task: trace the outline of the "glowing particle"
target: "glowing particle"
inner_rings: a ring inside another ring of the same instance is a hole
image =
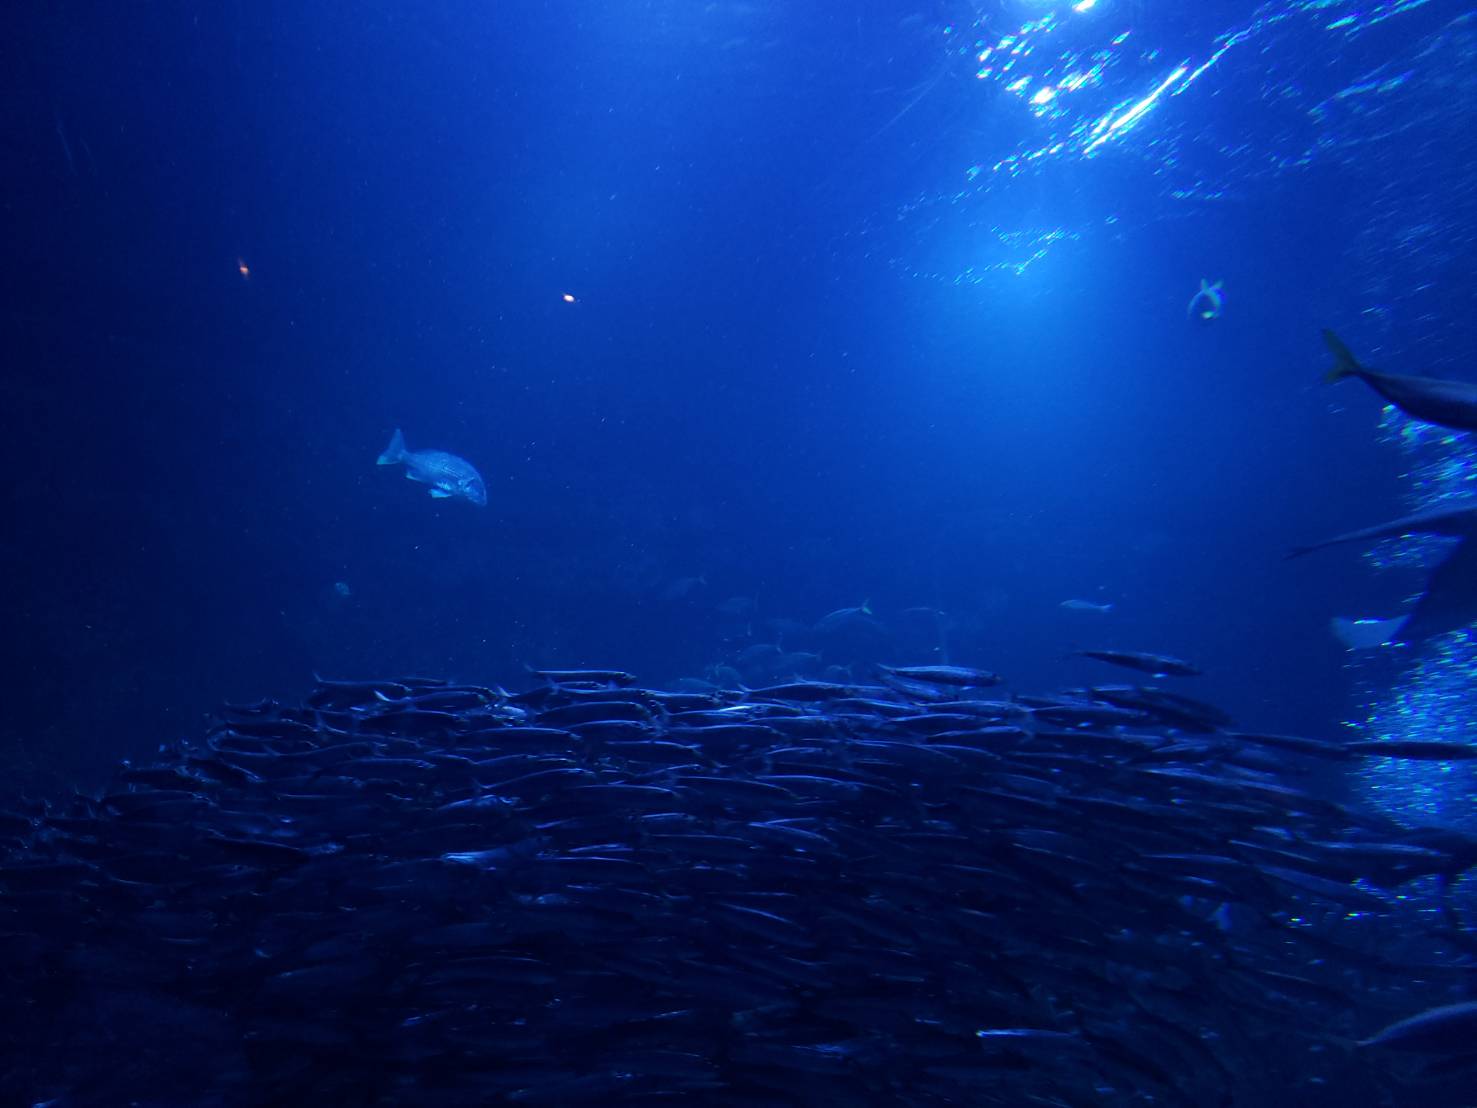
[[[572,294],[568,293],[564,293],[561,298],[566,303],[572,304],[577,302],[576,297]]]
[[[251,276],[251,271],[244,259],[238,256],[237,260],[237,270],[243,280],[249,280]]]

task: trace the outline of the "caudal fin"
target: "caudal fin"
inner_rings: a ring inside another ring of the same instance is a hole
[[[1325,383],[1334,383],[1347,377],[1359,374],[1363,368],[1346,345],[1331,330],[1325,329],[1322,332],[1323,341],[1335,358],[1335,364],[1325,373]]]
[[[402,461],[406,452],[405,442],[401,430],[397,428],[394,432],[389,444],[376,460],[378,465],[389,465],[396,464]]]
[[[1334,617],[1330,623],[1330,630],[1348,650],[1367,650],[1389,645],[1397,640],[1400,632],[1408,620],[1408,616],[1400,616],[1390,619],[1381,620],[1365,619],[1354,620],[1341,617]]]

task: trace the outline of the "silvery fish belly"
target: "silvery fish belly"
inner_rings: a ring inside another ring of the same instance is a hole
[[[433,498],[462,498],[480,506],[486,505],[486,488],[483,479],[472,464],[459,456],[444,451],[434,450],[411,451],[406,448],[402,432],[397,428],[389,445],[377,460],[379,465],[405,464],[407,478],[427,484]]]

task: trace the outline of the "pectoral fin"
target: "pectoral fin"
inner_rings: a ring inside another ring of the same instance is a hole
[[[453,495],[449,492],[440,488],[431,488],[430,493],[431,497],[438,499],[448,498]]]

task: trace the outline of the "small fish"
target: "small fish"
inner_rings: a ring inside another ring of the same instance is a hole
[[[1221,317],[1224,307],[1223,281],[1218,281],[1213,284],[1202,278],[1199,289],[1188,304],[1187,314],[1191,319],[1207,324]]]
[[[814,630],[827,634],[848,632],[859,630],[880,630],[882,626],[875,617],[868,601],[864,601],[860,606],[839,609],[827,614],[816,623]]]
[[[1157,677],[1168,676],[1198,676],[1203,672],[1189,663],[1172,657],[1147,653],[1104,650],[1084,650],[1074,652],[1078,655],[1147,673]]]
[[[1000,676],[992,672],[961,666],[919,666],[897,667],[878,664],[877,668],[882,672],[889,675],[936,685],[943,685],[966,688],[993,686],[1002,682]]]
[[[1477,1032],[1477,1002],[1463,1002],[1431,1009],[1387,1026],[1373,1036],[1358,1043],[1361,1047],[1377,1046],[1423,1053],[1470,1055]]]
[[[1335,364],[1325,374],[1325,382],[1333,383],[1351,376],[1360,378],[1382,397],[1415,419],[1461,431],[1477,431],[1477,384],[1426,377],[1389,374],[1366,367],[1359,363],[1346,345],[1331,330],[1322,331],[1324,343],[1335,357]]]
[[[1114,606],[1112,603],[1098,603],[1087,600],[1073,598],[1061,602],[1059,607],[1065,610],[1084,612],[1092,612],[1105,614],[1112,611]]]
[[[635,676],[623,670],[609,669],[529,669],[530,674],[555,686],[570,683],[590,683],[626,686],[633,684],[636,680]]]
[[[431,485],[430,496],[439,499],[459,497],[484,507],[487,500],[485,482],[474,467],[463,458],[443,451],[433,450],[411,451],[406,448],[404,437],[400,429],[396,429],[389,444],[376,460],[379,465],[405,464],[407,478]]]

